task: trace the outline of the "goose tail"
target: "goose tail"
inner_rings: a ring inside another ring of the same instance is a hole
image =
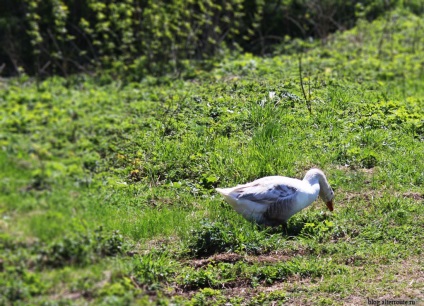
[[[236,203],[236,201],[232,195],[231,194],[234,188],[216,188],[215,190],[224,197],[225,200],[234,207],[235,207]]]
[[[226,196],[228,196],[231,191],[231,189],[229,188],[215,188],[216,191],[220,194],[225,197]]]

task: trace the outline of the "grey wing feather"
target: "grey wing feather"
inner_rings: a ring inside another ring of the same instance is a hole
[[[281,185],[275,184],[265,188],[259,184],[251,186],[248,186],[249,192],[246,192],[247,187],[241,187],[233,191],[237,194],[237,199],[243,199],[248,200],[259,203],[267,204],[280,203],[292,197],[297,191],[297,189],[293,187],[285,185]]]

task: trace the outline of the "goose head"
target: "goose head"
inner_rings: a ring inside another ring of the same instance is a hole
[[[319,195],[322,200],[326,203],[327,208],[331,211],[334,209],[333,204],[334,193],[332,189],[328,183],[327,184],[327,188],[321,188],[320,191]]]
[[[304,180],[308,180],[311,184],[318,181],[320,188],[319,192],[319,196],[325,203],[327,207],[332,212],[334,208],[333,205],[334,193],[325,175],[321,170],[314,168],[313,168],[306,173]]]

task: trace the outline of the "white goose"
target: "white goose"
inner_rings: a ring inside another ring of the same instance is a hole
[[[303,180],[279,176],[270,176],[261,178],[249,183],[230,188],[215,188],[234,209],[246,219],[261,224],[271,226],[285,225],[288,219],[293,215],[308,206],[316,200],[319,195],[326,204],[329,210],[333,212],[333,203],[334,193],[327,180],[324,174],[321,170],[313,168],[307,172]]]

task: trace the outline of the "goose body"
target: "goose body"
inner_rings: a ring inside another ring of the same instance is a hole
[[[323,172],[318,169],[311,169],[306,174],[303,180],[280,176],[270,176],[261,178],[249,183],[230,188],[216,188],[217,192],[221,194],[228,203],[240,214],[248,220],[270,226],[277,226],[281,224],[286,224],[287,220],[293,215],[311,204],[320,196],[331,212],[333,209],[333,203],[334,193],[329,184]]]

